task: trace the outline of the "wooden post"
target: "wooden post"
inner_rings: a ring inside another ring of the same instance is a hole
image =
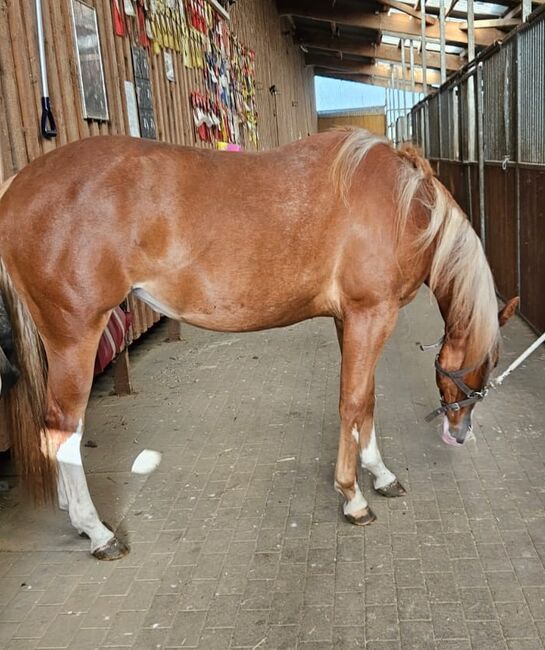
[[[181,341],[181,323],[174,319],[168,319],[167,326],[167,341]]]
[[[521,18],[524,23],[528,18],[532,11],[532,0],[522,0],[522,14]]]
[[[133,391],[130,376],[130,369],[128,348],[126,347],[118,356],[114,361],[114,392],[119,396],[131,395]]]

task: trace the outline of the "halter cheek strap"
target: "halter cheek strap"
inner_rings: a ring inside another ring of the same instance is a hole
[[[469,368],[464,368],[454,371],[447,371],[439,364],[439,355],[436,356],[435,363],[436,371],[443,376],[451,380],[464,394],[467,398],[454,402],[448,403],[441,400],[441,406],[426,416],[426,422],[431,422],[434,418],[443,413],[445,414],[450,411],[458,411],[464,407],[474,404],[479,401],[483,400],[489,390],[486,386],[479,391],[472,390],[463,380],[463,377],[473,369]]]

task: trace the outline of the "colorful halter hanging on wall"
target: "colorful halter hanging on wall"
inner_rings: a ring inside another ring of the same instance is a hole
[[[112,12],[114,31],[119,36],[129,36],[134,43],[147,48],[156,56],[166,50],[173,56],[180,56],[185,67],[203,72],[198,86],[190,94],[190,100],[196,138],[213,144],[228,143],[240,145],[249,144],[257,147],[258,141],[255,66],[255,53],[243,45],[231,31],[227,19],[228,15],[221,2],[206,0],[112,0]]]

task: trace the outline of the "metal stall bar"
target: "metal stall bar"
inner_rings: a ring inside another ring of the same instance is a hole
[[[475,86],[470,78],[467,83],[467,127],[468,131],[467,136],[468,158],[472,161],[475,150]],[[475,58],[475,44],[474,21],[474,0],[467,0],[468,48],[468,59],[471,63]]]
[[[403,141],[407,140],[407,89],[405,83],[406,72],[405,67],[405,40],[403,37],[400,42],[401,48],[401,74],[402,82],[401,86],[403,89],[403,117],[402,121],[403,131]]]
[[[445,31],[446,13],[445,0],[440,0],[440,57],[441,79],[441,85],[446,81],[446,40]]]
[[[486,226],[485,211],[484,188],[484,117],[483,94],[483,62],[478,63],[476,73],[476,79],[477,87],[476,91],[477,97],[477,132],[478,154],[479,197],[480,234],[483,247],[486,251]]]
[[[421,64],[423,72],[423,78],[424,94],[426,97],[428,93],[427,76],[427,62],[426,39],[426,10],[425,1],[421,3]]]
[[[412,95],[411,108],[417,102],[415,97],[416,93],[415,84],[415,72],[414,49],[414,44],[412,38],[409,42],[410,46],[410,59],[411,81],[411,89]]]

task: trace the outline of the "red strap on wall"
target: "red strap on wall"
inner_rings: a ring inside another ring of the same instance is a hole
[[[118,36],[124,36],[126,32],[125,27],[124,19],[119,0],[112,0],[112,12],[114,27],[115,34]]]

